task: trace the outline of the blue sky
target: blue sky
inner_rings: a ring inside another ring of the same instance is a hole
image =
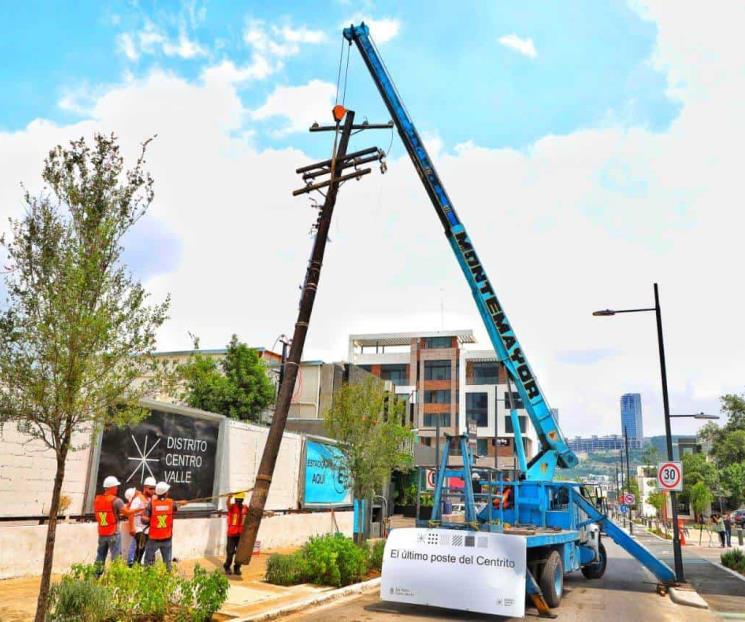
[[[316,213],[304,198],[292,198],[298,165],[329,156],[329,137],[306,132],[312,120],[327,121],[334,98],[343,24],[364,17],[470,235],[552,406],[560,408],[565,433],[618,432],[618,396],[641,391],[650,434],[662,432],[654,326],[648,317],[592,318],[596,308],[649,306],[652,281],[661,283],[673,412],[717,412],[720,394],[743,390],[745,331],[739,330],[745,292],[726,281],[726,266],[745,264],[745,212],[732,208],[740,189],[745,89],[745,3],[718,3],[704,14],[695,3],[643,0],[563,1],[441,2],[74,2],[0,2],[0,220],[17,215],[22,206],[21,182],[35,192],[42,160],[51,146],[98,131],[117,132],[129,160],[142,140],[157,133],[147,156],[157,195],[150,211],[126,239],[125,259],[157,300],[172,295],[172,317],[158,336],[161,350],[186,349],[195,333],[206,347],[223,347],[234,332],[251,344],[270,346],[279,334],[291,332]],[[305,356],[329,361],[345,359],[349,333],[473,329],[483,349],[489,344],[469,293],[417,177],[396,138],[387,170],[342,187]],[[351,52],[346,105],[373,122],[388,118],[355,49]],[[352,147],[389,146],[389,134],[355,136]],[[708,317],[706,339],[690,333]],[[691,431],[693,423],[680,420],[678,432]]]
[[[383,44],[385,59],[422,133],[439,136],[447,147],[470,140],[487,147],[524,147],[542,136],[616,123],[664,130],[679,110],[665,95],[665,77],[649,63],[657,28],[622,2],[573,1],[563,2],[461,2],[456,13],[449,2],[376,3],[359,12],[352,3],[328,2],[321,11],[318,3],[268,2],[155,3],[151,2],[76,2],[76,10],[61,10],[57,2],[2,3],[0,51],[5,61],[0,80],[0,129],[17,131],[39,116],[62,124],[80,118],[80,113],[59,106],[67,95],[85,93],[95,95],[102,87],[120,82],[124,76],[139,77],[157,67],[195,81],[206,67],[229,58],[237,64],[250,62],[253,50],[243,38],[251,22],[308,29],[323,34],[324,40],[283,59],[282,68],[239,89],[246,108],[258,108],[277,85],[300,85],[315,79],[335,83],[343,23],[367,14],[397,22],[399,34]],[[175,43],[181,32],[202,51],[187,59],[172,51],[169,56],[156,43],[151,53],[139,53],[137,59],[127,58],[119,41],[128,32],[135,38],[149,27],[160,36]],[[354,49],[350,63],[347,100],[360,114],[376,120],[387,117]],[[260,146],[300,146],[314,152],[318,141],[308,136],[277,136],[278,119],[270,118],[263,123],[254,137]],[[512,36],[533,42],[533,57],[500,43],[500,38]]]

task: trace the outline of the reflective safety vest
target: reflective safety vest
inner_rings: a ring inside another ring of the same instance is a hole
[[[117,531],[117,522],[113,507],[116,496],[104,494],[105,495],[97,495],[94,500],[93,508],[97,523],[98,531],[99,536],[113,536]]]
[[[151,499],[150,525],[149,538],[152,540],[164,540],[172,538],[173,524],[174,504],[173,499]]]
[[[244,524],[248,509],[245,505],[239,505],[235,503],[228,505],[227,520],[227,536],[241,536],[243,525]]]

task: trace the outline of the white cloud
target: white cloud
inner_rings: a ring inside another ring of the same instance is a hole
[[[120,33],[117,37],[117,49],[131,61],[136,61],[143,55],[152,55],[160,53],[170,57],[177,57],[187,60],[207,55],[207,49],[199,43],[189,37],[184,24],[180,25],[178,37],[175,41],[170,38],[150,20],[146,20],[143,28],[137,32],[128,32]]]
[[[525,56],[532,58],[537,58],[537,52],[531,38],[522,38],[513,33],[514,34],[505,35],[499,38],[499,43]]]
[[[134,61],[138,60],[139,56],[133,36],[129,33],[121,33],[117,38],[117,46],[120,52],[122,52],[130,61]]]
[[[274,68],[264,56],[260,55],[255,55],[252,62],[243,66],[237,66],[230,60],[224,60],[218,64],[210,66],[204,69],[202,73],[202,79],[206,82],[220,82],[228,84],[240,84],[252,80],[261,80],[273,73]]]
[[[306,132],[312,123],[316,121],[322,122],[331,120],[331,109],[333,105],[336,89],[335,85],[317,80],[313,80],[302,86],[288,87],[284,86],[278,87],[270,94],[264,104],[251,112],[251,118],[260,121],[275,117],[281,117],[286,118],[288,122],[283,128],[279,130],[279,134],[284,135],[296,132]]]
[[[627,390],[643,394],[646,434],[662,433],[654,318],[649,313],[594,319],[596,308],[649,306],[655,279],[660,283],[673,412],[717,412],[720,393],[743,390],[745,334],[741,329],[745,292],[736,282],[738,267],[745,264],[745,212],[737,208],[745,132],[739,104],[745,92],[745,40],[735,35],[745,8],[733,4],[704,16],[679,4],[648,9],[659,30],[654,62],[664,69],[682,110],[666,132],[606,127],[543,138],[524,150],[480,148],[476,128],[473,141],[436,157],[439,172],[473,240],[552,405],[561,409],[561,425],[568,434],[618,432],[618,397]],[[40,166],[50,145],[100,129],[120,134],[130,157],[141,139],[158,132],[148,160],[157,183],[153,214],[182,242],[178,270],[149,279],[148,286],[158,296],[173,292],[173,318],[159,335],[162,349],[189,348],[188,330],[200,335],[205,348],[224,345],[234,331],[251,344],[268,346],[293,324],[310,244],[307,233],[317,214],[290,193],[300,183],[293,171],[310,159],[292,148],[258,151],[240,136],[250,136],[258,117],[292,117],[313,104],[321,115],[330,90],[323,83],[279,89],[257,111],[246,110],[230,80],[205,80],[193,84],[163,72],[114,87],[94,97],[87,120],[63,127],[38,119],[19,132],[0,132],[0,153],[13,153],[0,169],[0,221],[22,209],[20,180],[36,191]],[[482,348],[488,343],[469,293],[419,180],[406,156],[390,161],[387,175],[375,174],[342,187],[305,354],[307,358],[343,359],[348,333],[441,328],[439,292],[445,290],[445,327],[476,329]],[[354,137],[353,149],[379,141],[369,132]],[[566,355],[596,359],[591,366],[567,362]],[[694,423],[681,421],[676,433],[686,433]],[[233,64],[224,66],[226,74],[241,70]]]
[[[376,19],[369,16],[358,13],[351,18],[345,21],[342,25],[343,28],[349,27],[350,24],[358,24],[363,21],[369,28],[371,37],[376,44],[383,44],[388,42],[395,38],[399,33],[401,29],[401,22],[393,18],[387,17]]]

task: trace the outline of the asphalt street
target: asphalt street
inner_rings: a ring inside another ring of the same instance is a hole
[[[559,607],[553,610],[558,616],[557,620],[569,622],[643,622],[709,622],[720,619],[708,611],[675,605],[668,596],[662,597],[656,593],[656,582],[653,576],[634,559],[608,539],[604,539],[609,557],[607,572],[602,579],[593,581],[587,580],[578,572],[565,576],[565,594]],[[295,614],[285,619],[306,622],[336,621],[361,622],[398,619],[404,622],[416,622],[425,620],[456,621],[486,620],[504,622],[516,619],[394,603],[381,601],[376,591]],[[525,619],[539,619],[536,609],[528,606]]]

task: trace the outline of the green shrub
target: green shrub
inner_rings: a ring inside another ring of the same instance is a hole
[[[50,622],[103,622],[112,618],[112,613],[106,589],[93,579],[78,579],[70,576],[66,576],[51,588],[49,597],[52,604],[49,617]]]
[[[385,544],[385,540],[377,540],[371,545],[370,549],[368,569],[370,571],[374,570],[380,572],[382,569],[382,565],[384,554]]]
[[[733,550],[722,553],[720,558],[723,565],[745,575],[745,553],[739,549],[733,549]]]
[[[168,571],[162,561],[148,567],[137,565],[130,568],[121,560],[116,560],[106,570],[99,580],[95,579],[95,566],[76,565],[52,590],[49,603],[50,620],[56,622],[80,621],[87,622],[149,622],[170,619],[181,621],[200,622],[208,621],[227,599],[228,580],[220,571],[208,572],[197,565],[192,579],[186,579]]]
[[[267,563],[266,574],[265,578],[267,582],[278,585],[288,586],[306,582],[308,571],[306,562],[302,550],[291,554],[275,554],[271,555]]]
[[[367,545],[358,546],[350,539],[340,534],[330,534],[310,539],[299,551],[290,555],[274,554],[269,559],[265,578],[270,583],[281,585],[292,585],[305,582],[339,587],[360,581],[369,570],[371,551]]]

